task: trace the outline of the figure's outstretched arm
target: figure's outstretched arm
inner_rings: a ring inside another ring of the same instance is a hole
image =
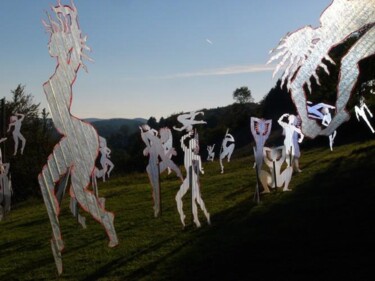
[[[18,118],[20,119],[18,120],[22,122],[24,120],[25,116],[24,114],[16,113],[16,115],[21,117],[22,118]]]
[[[188,149],[184,143],[184,142],[187,137],[191,137],[193,133],[191,130],[190,132],[189,132],[183,136],[182,136],[180,140],[181,146],[181,147],[184,151]]]
[[[272,165],[272,161],[270,161],[268,157],[267,152],[271,152],[271,149],[267,147],[263,147],[263,157],[264,161],[268,167],[271,167]]]
[[[286,122],[282,121],[284,117],[288,117],[290,115],[286,113],[286,114],[281,115],[281,116],[278,120],[279,125],[284,128],[287,124]]]
[[[15,123],[9,123],[8,129],[7,132],[9,132],[12,126],[15,126]]]
[[[372,119],[373,116],[371,112],[368,108],[366,104],[363,104],[364,110],[365,108],[367,112],[370,116]]]
[[[187,126],[180,127],[182,128],[178,128],[175,126],[173,126],[173,129],[177,131],[183,131],[186,127]]]

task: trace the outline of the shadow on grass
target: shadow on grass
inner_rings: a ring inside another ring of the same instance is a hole
[[[364,157],[354,157],[355,153],[343,163],[341,158],[336,160],[326,169],[307,182],[296,187],[293,192],[279,196],[268,207],[260,205],[251,210],[251,202],[242,202],[236,206],[217,215],[213,221],[214,225],[193,243],[181,250],[178,255],[165,262],[156,275],[144,278],[152,280],[331,280],[339,278],[346,280],[373,280],[375,274],[373,270],[374,250],[373,241],[375,236],[374,217],[375,206],[374,155],[374,148]],[[224,224],[214,224],[221,220]]]

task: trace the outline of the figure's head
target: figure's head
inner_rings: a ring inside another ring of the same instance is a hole
[[[365,99],[362,95],[359,99],[360,106],[362,106],[364,103]]]
[[[15,123],[18,119],[18,117],[16,116],[11,116],[10,119],[10,123]]]
[[[325,115],[329,113],[329,108],[327,107],[323,107],[321,110],[322,114]]]
[[[70,64],[77,69],[81,65],[86,68],[82,61],[83,58],[90,60],[90,58],[82,51],[85,49],[89,51],[91,50],[86,46],[87,37],[82,37],[81,31],[79,27],[77,15],[77,10],[72,0],[71,1],[71,6],[61,4],[60,0],[58,0],[57,6],[51,8],[55,15],[55,20],[48,13],[48,18],[49,24],[43,21],[46,31],[50,33],[49,50],[51,56],[58,58],[59,63],[63,63]]]
[[[295,125],[296,120],[296,116],[294,115],[289,115],[288,118],[288,124],[293,125]]]
[[[106,139],[100,136],[99,137],[99,147],[102,148],[107,146]]]

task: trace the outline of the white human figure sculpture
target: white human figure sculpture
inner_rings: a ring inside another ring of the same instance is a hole
[[[230,159],[235,147],[235,141],[234,137],[230,134],[228,133],[229,131],[229,129],[227,129],[225,136],[222,142],[221,150],[219,160],[221,168],[221,173],[224,173],[224,166],[222,162],[225,157],[227,157],[227,161],[230,162]]]
[[[368,108],[364,101],[364,99],[362,96],[359,101],[359,108],[357,105],[354,107],[357,120],[360,121],[360,116],[364,120],[370,129],[372,133],[375,133],[375,132],[369,121],[367,117],[366,112],[367,110],[368,115],[372,118],[373,116],[371,112]]]
[[[110,159],[109,160],[111,151],[107,146],[107,144],[106,139],[100,136],[99,137],[99,144],[100,158],[100,162],[102,169],[97,169],[96,174],[97,179],[98,178],[102,178],[104,182],[105,180],[105,176],[109,177],[112,170],[113,170],[114,166],[114,165]]]
[[[311,118],[319,119],[322,120],[324,115],[323,114],[321,110],[324,108],[335,109],[335,107],[328,104],[323,103],[319,103],[314,105],[311,103],[313,102],[307,101],[307,106],[308,116]]]
[[[293,165],[291,165],[298,173],[302,172],[302,171],[299,166],[299,161],[301,154],[298,139],[299,141],[299,134],[295,131],[294,130],[293,137],[294,154],[293,161]],[[295,120],[294,125],[298,128],[300,128],[300,119],[298,115]],[[291,159],[286,159],[287,163]]]
[[[270,134],[272,125],[272,120],[267,120],[261,119],[254,117],[250,117],[250,129],[252,134],[255,141],[256,146],[253,148],[255,161],[254,164],[254,168],[256,168],[257,181],[256,188],[254,195],[254,199],[259,203],[260,199],[260,190],[259,192],[260,180],[259,176],[262,168],[263,162],[263,151],[264,145]]]
[[[154,213],[155,217],[158,217],[160,213],[161,198],[160,197],[160,186],[159,175],[168,168],[172,169],[181,180],[183,179],[180,169],[178,167],[170,158],[172,155],[176,155],[176,152],[174,148],[169,149],[166,155],[163,145],[166,141],[167,142],[171,134],[170,129],[166,128],[160,129],[160,139],[156,130],[152,129],[147,125],[142,125],[140,128],[141,133],[141,137],[146,146],[143,152],[144,156],[149,156],[149,163],[146,168],[152,188],[153,192],[154,209]]]
[[[173,140],[172,131],[168,128],[163,128],[160,130],[165,130],[166,135],[166,139],[162,144],[164,149],[164,153],[165,155],[169,155],[169,159],[171,159],[173,155],[176,155],[176,152],[173,147]],[[168,172],[168,176],[172,171],[170,167],[167,167]],[[172,153],[168,152],[172,149],[175,151],[170,152]]]
[[[191,131],[181,137],[181,147],[184,152],[184,166],[187,174],[175,198],[177,204],[177,208],[180,215],[180,220],[185,228],[185,216],[183,210],[183,205],[182,198],[186,193],[191,186],[192,192],[192,210],[194,221],[197,227],[201,226],[198,216],[197,203],[205,214],[208,224],[210,224],[210,215],[206,209],[204,202],[201,196],[199,178],[199,173],[205,174],[202,165],[201,158],[198,153],[199,153],[199,144],[197,138],[197,133],[195,133],[195,137],[192,137],[194,133]],[[184,142],[188,138],[190,138],[188,147]]]
[[[268,120],[260,119],[255,117],[251,117],[250,120],[250,126],[251,132],[255,141],[256,147],[252,148],[254,149],[255,165],[257,167],[258,171],[259,172],[262,167],[263,161],[263,149],[264,145],[270,134],[272,126],[272,120]]]
[[[215,144],[211,145],[213,146],[208,145],[207,148],[208,154],[207,161],[209,161],[213,162],[214,160],[215,154],[214,150]]]
[[[178,121],[183,125],[181,128],[173,127],[174,130],[181,131],[186,130],[186,132],[193,130],[193,125],[200,124],[206,124],[206,122],[202,120],[195,120],[196,116],[199,115],[204,115],[204,113],[203,111],[195,112],[197,111],[192,111],[192,112],[184,114],[179,115],[177,118]]]
[[[362,60],[375,54],[375,46],[374,42],[375,32],[375,0],[356,1],[352,0],[333,0],[322,12],[320,18],[320,25],[316,27],[306,26],[295,31],[287,33],[276,48],[271,52],[272,56],[269,62],[279,60],[274,75],[280,70],[284,70],[281,80],[287,87],[296,106],[298,113],[301,117],[303,133],[310,138],[314,138],[318,135],[331,135],[341,124],[349,119],[348,112],[346,106],[359,78],[360,70],[359,64]],[[337,99],[335,103],[336,112],[328,127],[322,128],[318,122],[309,118],[307,113],[306,98],[309,94],[313,94],[311,84],[313,80],[320,86],[319,72],[321,68],[329,75],[328,65],[337,64],[330,56],[331,49],[343,43],[351,36],[359,33],[360,35],[351,46],[337,65],[339,71],[337,89]],[[305,91],[306,87],[310,92]]]
[[[6,214],[10,212],[11,207],[11,203],[12,187],[10,178],[8,174],[10,165],[9,163],[0,163],[0,221],[3,219]]]
[[[10,117],[10,121],[7,132],[11,131],[11,127],[14,127],[14,129],[12,133],[14,142],[14,154],[12,155],[16,155],[17,153],[19,141],[20,140],[22,144],[21,149],[21,156],[23,153],[26,142],[26,140],[20,131],[21,129],[23,119],[24,121],[25,116],[24,114],[16,113],[14,113],[16,114]]]
[[[50,35],[49,46],[49,52],[51,56],[57,59],[57,65],[53,75],[42,85],[46,95],[54,125],[58,131],[63,137],[55,147],[38,177],[39,183],[52,228],[51,246],[58,272],[62,274],[62,258],[61,253],[64,247],[59,224],[60,203],[55,191],[56,185],[60,180],[65,181],[70,176],[70,186],[69,193],[72,198],[76,199],[81,208],[92,215],[94,219],[103,225],[109,238],[109,248],[117,245],[118,241],[114,225],[114,214],[105,210],[100,201],[89,188],[95,167],[95,162],[99,149],[99,137],[93,126],[71,115],[72,91],[72,86],[77,77],[77,73],[81,67],[86,68],[82,60],[87,57],[83,51],[89,49],[86,45],[86,37],[83,37],[77,19],[77,10],[72,0],[70,5],[62,5],[59,0],[56,6],[51,8],[57,19],[50,17],[48,22],[42,21]]]
[[[259,176],[261,182],[264,189],[262,193],[270,193],[269,187],[274,188],[279,188],[283,187],[283,191],[291,191],[288,187],[292,176],[293,170],[293,166],[288,166],[282,171],[281,171],[283,163],[286,159],[286,149],[283,145],[272,149],[265,146],[263,150],[264,162],[268,167],[270,172],[263,170],[260,171]]]
[[[284,130],[285,137],[284,140],[284,144],[286,152],[287,157],[290,158],[286,161],[289,167],[290,165],[291,167],[291,161],[295,154],[295,148],[293,140],[293,134],[296,132],[300,136],[297,143],[301,143],[304,137],[300,129],[295,126],[296,118],[296,116],[288,114],[284,114],[277,120],[280,125]],[[288,117],[288,123],[284,122],[283,119],[284,117]]]
[[[325,127],[329,126],[330,123],[332,119],[331,115],[328,108],[327,107],[323,107],[325,108],[322,108],[323,117],[322,121],[322,125],[327,126]],[[333,151],[333,145],[335,137],[336,137],[337,132],[336,130],[330,135],[328,136],[329,140],[330,150]]]

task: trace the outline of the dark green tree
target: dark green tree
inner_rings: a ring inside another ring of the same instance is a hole
[[[245,86],[238,88],[233,92],[233,98],[235,101],[236,102],[241,104],[253,102],[254,99],[253,98],[250,90]]]

